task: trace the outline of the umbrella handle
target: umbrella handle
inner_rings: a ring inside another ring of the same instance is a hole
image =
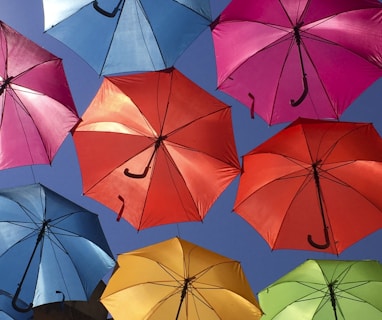
[[[144,173],[139,173],[137,174],[129,172],[129,170],[127,167],[124,171],[124,174],[129,177],[134,178],[138,178],[138,179],[146,177],[150,167],[152,161],[156,152],[160,146],[162,141],[166,139],[168,137],[160,135],[157,139],[154,146],[154,150],[143,172]]]
[[[129,170],[127,167],[124,171],[124,174],[129,177],[138,179],[145,178],[147,175],[149,168],[149,166],[146,166],[143,172],[144,173],[141,173],[137,174],[129,172]]]
[[[327,249],[330,245],[330,241],[328,232],[326,228],[324,229],[325,239],[325,243],[323,244],[319,244],[315,242],[312,238],[312,235],[309,234],[307,237],[307,239],[310,245],[318,249]]]
[[[107,17],[114,18],[116,15],[122,2],[122,0],[119,1],[119,2],[112,12],[109,12],[105,10],[100,7],[99,8],[98,1],[96,0],[93,3],[93,5],[94,9],[103,15]]]
[[[317,191],[317,193],[319,201],[321,217],[322,218],[325,241],[325,243],[323,244],[319,244],[314,241],[313,242],[312,235],[308,234],[307,239],[310,245],[318,249],[327,249],[330,245],[330,241],[327,224],[326,223],[324,212],[323,202],[320,183],[319,174],[317,168],[317,166],[321,163],[321,159],[312,164],[313,174]]]
[[[19,284],[17,289],[12,299],[12,307],[19,312],[25,313],[31,310],[33,306],[33,304],[31,303],[25,308],[24,308],[17,306],[17,302],[21,289],[21,284]]]
[[[308,89],[308,82],[306,76],[306,74],[303,74],[303,82],[304,90],[302,94],[299,99],[295,101],[296,100],[292,99],[290,100],[290,104],[294,107],[295,107],[302,103],[304,99],[305,99],[307,95],[309,90]]]

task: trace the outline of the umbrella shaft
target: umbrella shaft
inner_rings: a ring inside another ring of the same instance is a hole
[[[184,280],[184,284],[182,289],[180,303],[178,308],[176,318],[174,319],[178,320],[179,315],[183,301],[187,293],[188,286],[190,282],[195,278],[193,277],[191,278],[187,278]]]
[[[333,287],[334,283],[330,283],[328,284],[331,300],[331,302],[335,317],[335,320],[338,320],[336,308],[336,302],[335,293]]]
[[[44,220],[44,221],[37,237],[35,245],[27,265],[23,275],[19,284],[18,283],[18,287],[14,296],[14,300],[16,301],[17,300],[19,295],[24,281],[32,261],[39,244],[43,237],[47,226],[48,224],[51,220],[50,219],[48,220]]]

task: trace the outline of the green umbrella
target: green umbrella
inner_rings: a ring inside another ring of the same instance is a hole
[[[259,302],[264,314],[262,320],[278,319],[283,320],[361,320],[382,320],[382,265],[378,261],[368,260],[357,261],[323,260],[308,260],[266,288],[259,292]]]

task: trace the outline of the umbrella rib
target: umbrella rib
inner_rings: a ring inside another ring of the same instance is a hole
[[[100,69],[100,74],[103,74],[103,70],[106,63],[107,57],[108,57],[115,34],[121,15],[122,11],[124,6],[125,0],[122,0],[121,7],[121,13],[118,15],[114,30],[113,29],[112,36],[111,41],[110,41],[108,46],[106,52],[105,58]],[[88,5],[90,5],[89,3]],[[92,2],[93,4],[93,1]]]
[[[185,8],[190,11],[191,11],[197,15],[204,18],[207,22],[212,22],[208,19],[204,17],[206,16],[201,15],[198,11],[194,10],[191,6],[187,6],[183,3],[178,2],[180,1],[174,0],[173,1],[177,3],[181,6]]]
[[[192,150],[196,152],[204,154],[208,156],[221,162],[222,162],[222,160],[211,155],[207,153],[201,151],[197,149],[191,148],[187,145],[176,142],[171,141],[170,136],[171,138],[171,135],[175,134],[179,131],[182,130],[187,127],[202,119],[206,118],[215,114],[221,112],[227,108],[232,108],[230,107],[225,106],[218,110],[213,111],[209,113],[193,119],[193,120],[185,124],[166,134],[168,138],[167,140],[175,144],[179,147],[180,147],[184,148],[188,150]]]
[[[340,145],[341,140],[350,135],[355,133],[356,131],[361,130],[366,126],[369,124],[365,124],[361,126],[358,126],[344,133],[343,135],[336,139],[336,141],[329,147],[327,147],[327,149],[320,159],[318,159],[317,154],[315,158],[322,161],[324,164],[326,161],[326,160],[336,148],[339,143]],[[325,140],[326,136],[323,134],[320,141]],[[326,132],[326,133],[330,132],[330,131],[329,127]],[[318,153],[320,148],[318,148],[317,147]]]
[[[362,198],[364,199],[374,207],[379,210],[381,210],[381,209],[378,205],[373,202],[364,194],[363,194],[351,185],[345,182],[344,181],[337,178],[333,175],[332,175],[328,172],[326,172],[330,175],[334,177],[335,182],[339,183],[340,181],[344,187],[345,186],[349,188],[357,194]]]
[[[27,139],[27,135],[26,133],[24,124],[20,117],[19,110],[20,109],[24,111],[29,117],[33,123],[36,130],[38,131],[41,143],[43,145],[47,158],[49,158],[48,155],[49,153],[43,139],[41,138],[42,136],[40,133],[39,127],[38,127],[33,118],[20,98],[17,93],[16,90],[12,89],[12,94],[11,95],[15,102],[17,101],[17,105],[21,107],[20,108],[16,108],[16,110],[20,125],[21,125],[24,135],[26,138],[25,140],[28,146],[28,148],[29,154],[34,163],[32,149],[29,143],[29,139]],[[42,94],[38,93],[36,94],[40,95]],[[52,159],[49,159],[50,163]],[[17,97],[17,99],[14,98]]]
[[[286,65],[287,60],[292,49],[294,43],[293,39],[293,35],[291,35],[292,39],[289,44],[289,47],[285,54],[285,57],[281,66],[280,71],[278,78],[277,85],[275,88],[272,105],[273,105],[270,117],[269,118],[270,123],[272,123],[273,116],[275,111],[274,108],[278,92],[281,82],[281,77],[284,71],[284,69]]]
[[[0,257],[4,256],[4,255],[19,244],[28,239],[33,237],[36,233],[34,232],[38,230],[34,229],[32,229],[32,232],[29,233],[22,238],[18,240],[18,241],[14,243],[8,248],[3,252],[0,255]]]
[[[285,180],[297,178],[302,177],[311,177],[310,181],[314,177],[303,173],[305,171],[303,170],[311,169],[310,165],[308,168],[301,165],[296,159],[289,157],[285,155],[279,155],[301,167],[300,171],[299,169],[294,171],[295,175],[291,176],[292,173],[290,172],[282,176],[279,176],[271,181],[268,182],[257,189],[255,190],[257,191],[267,187],[268,186],[276,181],[281,180]],[[248,196],[241,201],[241,203],[245,202],[248,198],[250,198],[252,194],[248,194]],[[306,180],[302,183],[304,184],[308,183],[308,180]],[[302,172],[298,174],[297,175],[298,172]]]
[[[304,37],[321,42],[338,47],[339,47],[353,54],[363,60],[376,66],[375,63],[372,62],[364,56],[353,50],[327,39],[321,37],[316,35],[311,35],[311,37]],[[305,32],[303,31],[302,31],[303,33]]]
[[[162,59],[163,64],[164,64],[165,67],[166,65],[163,53],[161,48],[159,45],[159,41],[158,41],[153,29],[151,23],[149,23],[149,18],[146,13],[140,1],[139,0],[139,4],[138,4],[142,12],[142,13],[146,19],[150,28],[152,36],[153,36],[157,45],[158,50]],[[148,46],[149,47],[143,34],[144,33],[141,33],[142,38],[145,44],[148,53],[149,52],[150,54],[150,50],[148,50]],[[151,55],[149,54],[150,59],[152,64],[152,67],[155,68]],[[137,17],[140,17],[139,16],[137,6],[136,7]],[[142,27],[139,29],[142,31]],[[139,18],[137,19],[139,20],[139,24],[140,22]]]

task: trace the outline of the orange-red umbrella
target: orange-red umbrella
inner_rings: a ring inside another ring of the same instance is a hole
[[[138,230],[162,224],[189,221],[201,221],[214,202],[227,186],[241,172],[233,134],[231,114],[231,108],[205,91],[174,68],[162,71],[120,76],[105,77],[99,90],[73,134],[82,173],[84,194],[100,202],[118,213],[118,218],[124,218]]]
[[[382,227],[382,140],[372,124],[304,119],[300,118],[271,138],[243,156],[243,170],[240,180],[234,210],[255,228],[273,249],[298,249],[324,251],[338,254],[359,240]]]

